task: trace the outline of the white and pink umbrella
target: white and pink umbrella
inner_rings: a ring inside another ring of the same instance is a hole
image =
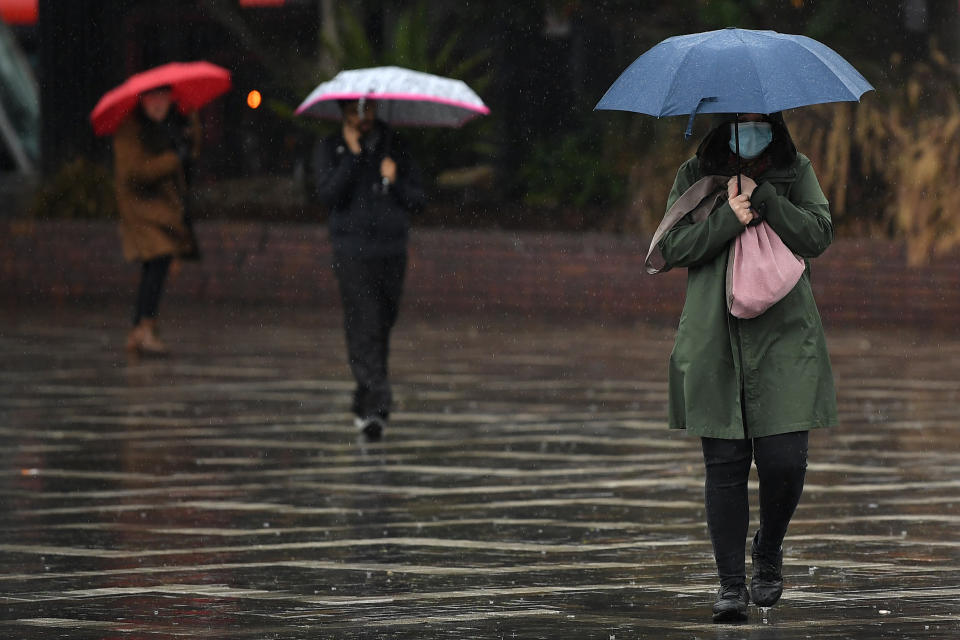
[[[473,118],[490,113],[489,109],[472,89],[462,81],[392,66],[342,71],[331,80],[323,83],[312,91],[296,110],[296,114],[340,120],[341,113],[337,100],[372,100],[378,103],[378,118],[394,126],[459,127]]]

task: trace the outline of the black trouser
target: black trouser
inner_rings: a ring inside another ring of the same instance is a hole
[[[748,478],[753,457],[756,461],[759,479],[760,525],[759,547],[763,554],[773,556],[778,553],[803,489],[807,459],[808,431],[803,431],[771,436],[740,440],[701,438],[706,469],[705,498],[707,521],[721,585],[742,584],[745,580],[745,544],[749,525]]]
[[[163,290],[165,280],[172,260],[172,256],[161,256],[142,263],[141,278],[137,294],[132,323],[136,326],[143,318],[151,319],[156,317],[160,300]]]
[[[406,265],[406,256],[401,254],[381,257],[361,257],[337,252],[334,258],[334,271],[338,281],[344,312],[344,323],[350,368],[357,385],[354,393],[352,409],[357,416],[364,417],[378,416],[386,418],[391,410],[392,395],[388,379],[388,357],[390,332],[397,318]]]

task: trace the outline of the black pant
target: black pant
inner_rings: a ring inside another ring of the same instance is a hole
[[[749,524],[748,480],[752,456],[756,461],[759,479],[760,527],[759,545],[762,553],[772,556],[778,553],[803,489],[807,459],[808,432],[803,431],[771,436],[740,440],[701,438],[706,469],[705,498],[707,521],[721,584],[742,584],[745,580],[745,545]]]
[[[144,318],[152,319],[156,317],[166,277],[172,260],[172,256],[161,256],[142,263],[141,278],[137,294],[132,323],[136,326]]]
[[[388,357],[390,332],[397,319],[406,265],[406,256],[401,254],[381,257],[361,257],[337,252],[334,258],[334,271],[338,281],[344,312],[344,323],[350,368],[357,385],[354,393],[352,410],[359,417],[371,417],[377,415],[384,418],[388,417],[392,402],[392,394],[388,379]]]

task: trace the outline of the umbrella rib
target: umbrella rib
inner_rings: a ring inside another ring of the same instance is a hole
[[[822,52],[807,46],[803,43],[801,45],[805,50],[814,55],[818,62],[839,79],[842,84],[855,96],[858,102],[861,95],[866,92],[873,89],[872,85],[863,78],[868,88],[864,89],[858,94],[856,92],[860,87],[851,87],[846,78],[836,73],[833,69],[830,61],[826,60],[822,54]],[[856,73],[862,77],[855,69],[851,68]],[[839,57],[843,57],[836,54]]]
[[[663,102],[660,107],[658,117],[668,115],[687,115],[692,113],[700,104],[703,99],[711,96],[700,96],[697,102],[689,108],[691,110],[673,114],[664,113]],[[675,68],[682,69],[688,58],[693,52],[694,48],[701,44],[697,43],[688,48]],[[679,73],[674,73],[669,89],[665,94],[664,101],[665,103],[668,97],[673,95],[676,86],[679,80]]]
[[[760,88],[763,96],[764,106],[770,107],[768,93],[766,87],[762,81],[760,81],[757,64],[756,51],[751,47],[747,47],[747,53],[750,58],[750,60],[753,64],[750,67],[751,72],[757,77],[757,84]],[[768,111],[767,114],[775,112],[773,111]]]

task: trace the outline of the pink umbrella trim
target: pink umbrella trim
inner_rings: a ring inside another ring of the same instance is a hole
[[[483,115],[490,114],[490,109],[484,105],[476,105],[464,102],[427,95],[390,93],[356,93],[330,94],[322,95],[308,104],[302,105],[296,110],[295,114],[301,114],[320,102],[338,100],[358,100],[362,98],[373,100],[421,101],[447,105],[471,111]]]

